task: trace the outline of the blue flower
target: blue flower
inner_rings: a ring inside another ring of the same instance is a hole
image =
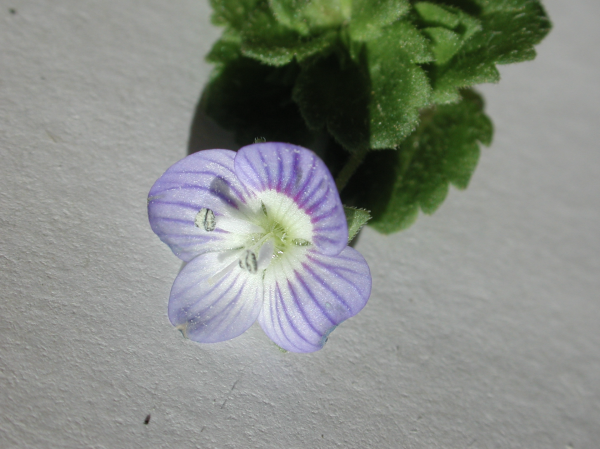
[[[148,213],[152,229],[186,264],[177,277],[171,291],[168,311],[171,322],[189,339],[206,343],[224,341],[242,334],[257,320],[266,334],[280,347],[292,352],[312,352],[322,348],[330,332],[343,321],[355,315],[365,306],[371,292],[371,277],[367,263],[357,251],[347,246],[348,232],[344,211],[333,179],[324,163],[311,150],[288,144],[271,142],[248,145],[237,152],[217,149],[195,153],[174,164],[153,185],[148,197]]]

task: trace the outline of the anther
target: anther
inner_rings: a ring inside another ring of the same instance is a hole
[[[250,250],[246,250],[242,256],[239,260],[239,267],[251,273],[256,273],[258,268],[258,264],[256,254]]]
[[[202,208],[198,213],[195,218],[195,227],[204,227],[205,231],[209,232],[214,230],[216,226],[216,221],[215,216],[212,210],[206,208]]]
[[[292,240],[292,243],[297,246],[310,246],[311,244],[312,243],[308,241],[303,239],[297,238]]]

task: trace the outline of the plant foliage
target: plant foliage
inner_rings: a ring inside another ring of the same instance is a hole
[[[224,27],[224,33],[206,58],[216,65],[212,77],[204,92],[201,104],[206,113],[223,126],[234,131],[240,144],[249,144],[257,137],[315,147],[321,142],[320,154],[334,174],[351,179],[342,196],[350,204],[372,211],[371,226],[385,234],[410,226],[420,210],[431,214],[446,197],[449,184],[465,189],[476,165],[481,144],[490,145],[493,126],[483,111],[483,101],[470,87],[476,84],[499,81],[498,65],[528,60],[536,57],[534,48],[550,30],[550,22],[539,0],[212,0],[214,24]],[[352,178],[341,168],[347,161],[358,169]]]

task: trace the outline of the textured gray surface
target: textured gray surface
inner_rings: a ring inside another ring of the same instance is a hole
[[[181,264],[152,233],[146,221],[145,197],[154,180],[172,163],[185,155],[193,109],[210,69],[201,59],[219,32],[208,23],[209,8],[203,0],[0,1],[0,283],[0,447],[398,448],[597,448],[600,444],[600,182],[598,177],[600,30],[600,4],[595,0],[549,0],[545,3],[556,27],[540,48],[537,61],[503,68],[501,84],[482,88],[497,132],[492,149],[486,149],[467,192],[453,192],[435,216],[420,218],[410,230],[386,238],[366,229],[357,246],[369,261],[374,278],[373,296],[363,312],[335,330],[324,350],[310,355],[282,354],[256,326],[237,340],[205,347],[185,340],[167,321],[167,293]]]

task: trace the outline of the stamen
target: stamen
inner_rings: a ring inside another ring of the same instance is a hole
[[[212,210],[206,208],[202,208],[198,213],[195,218],[195,227],[204,227],[205,231],[210,232],[214,230],[216,226],[216,221],[215,216]]]
[[[245,252],[239,260],[239,267],[251,273],[256,273],[258,268],[258,264],[256,254],[250,250],[246,250]]]
[[[292,240],[292,243],[297,246],[310,246],[311,244],[312,243],[304,239],[297,238]]]

